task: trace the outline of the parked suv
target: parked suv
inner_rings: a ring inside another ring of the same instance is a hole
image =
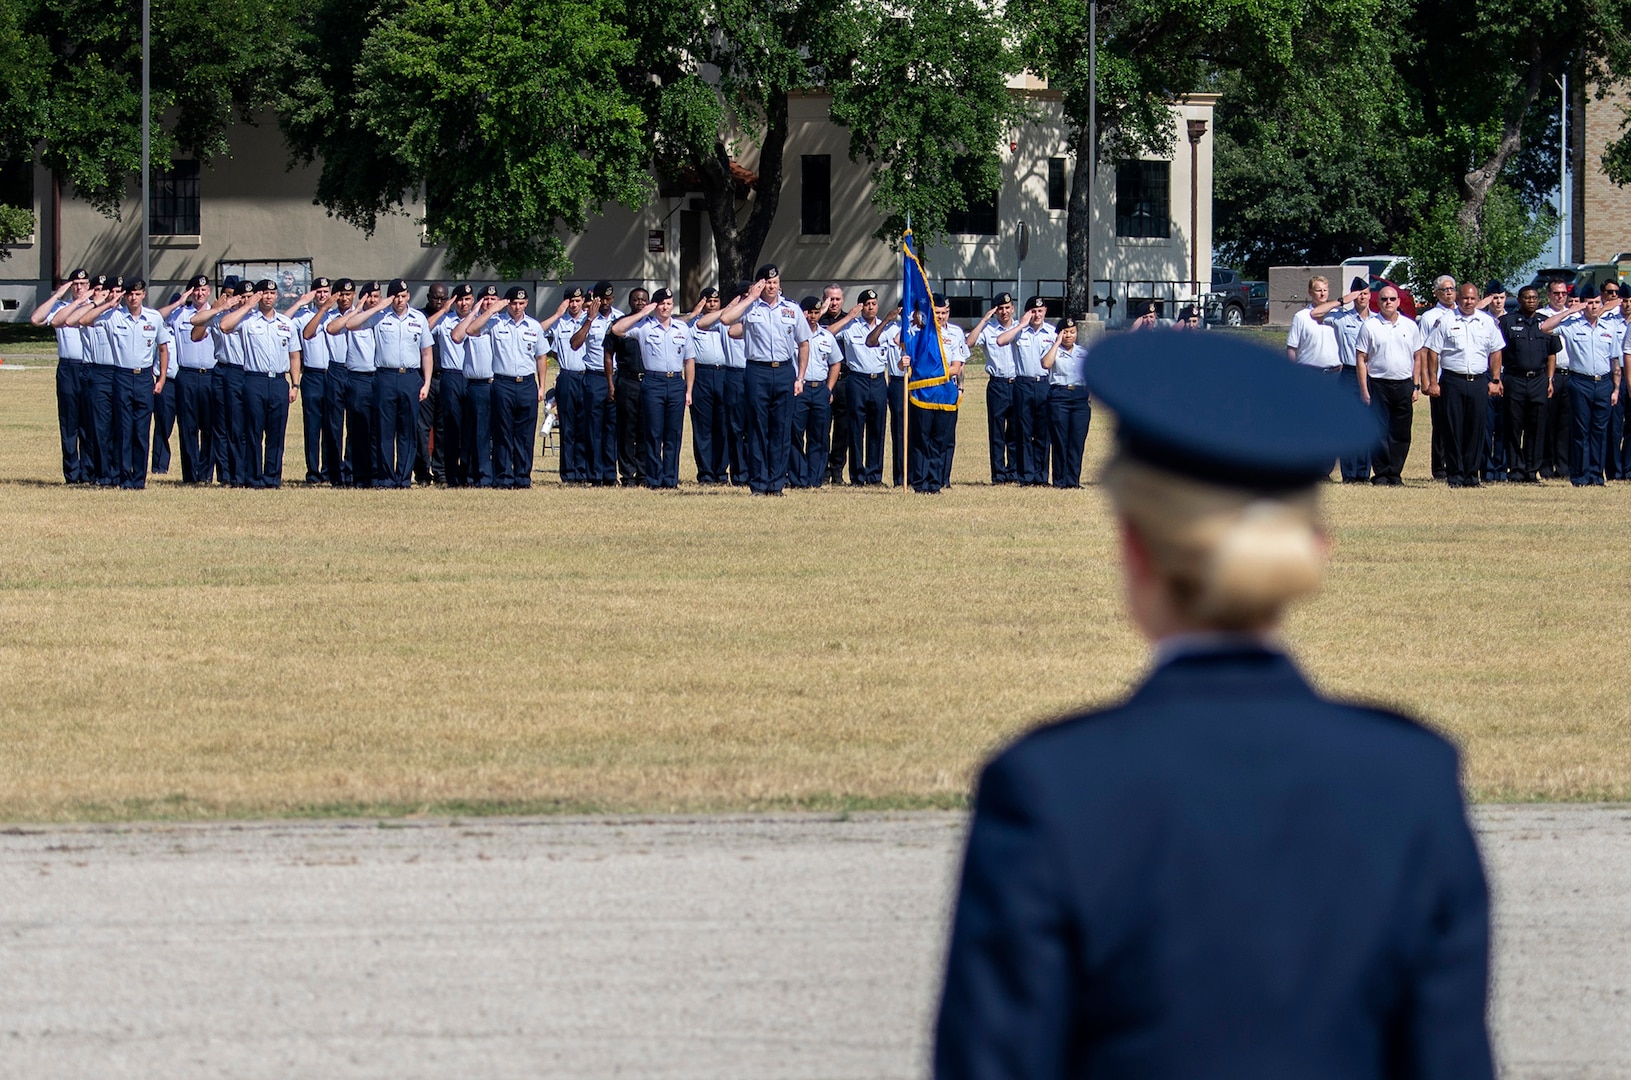
[[[1237,271],[1225,268],[1213,267],[1211,279],[1211,290],[1205,298],[1205,321],[1210,324],[1221,324],[1229,326],[1240,326],[1249,321],[1252,304],[1250,285]],[[1263,303],[1266,318],[1266,286]]]

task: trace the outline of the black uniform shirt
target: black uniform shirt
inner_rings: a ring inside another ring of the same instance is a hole
[[[631,337],[614,338],[616,345],[616,370],[618,375],[642,375],[645,370],[639,341]],[[649,306],[646,310],[654,313],[654,309]]]
[[[1503,354],[1503,366],[1507,371],[1523,372],[1544,371],[1548,357],[1560,352],[1563,347],[1559,335],[1542,332],[1541,325],[1546,317],[1539,312],[1526,318],[1519,310],[1505,313],[1500,320],[1500,328],[1508,343],[1507,349]]]

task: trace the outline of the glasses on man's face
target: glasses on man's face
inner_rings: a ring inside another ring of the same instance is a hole
[[[1399,299],[1395,296],[1388,296],[1384,295],[1379,298],[1379,303],[1397,303]]]

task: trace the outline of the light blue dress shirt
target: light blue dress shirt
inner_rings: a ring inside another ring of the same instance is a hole
[[[185,304],[173,311],[169,321],[173,341],[171,352],[177,363],[178,367],[201,371],[213,369],[218,364],[213,341],[208,337],[201,341],[193,341],[191,319],[201,309],[189,304]]]
[[[1323,318],[1324,325],[1331,328],[1335,333],[1338,352],[1343,365],[1349,367],[1357,367],[1357,344],[1361,330],[1365,321],[1375,316],[1368,310],[1361,312],[1350,306],[1329,312]]]
[[[740,321],[744,328],[745,355],[748,360],[763,362],[796,362],[799,344],[808,341],[810,337],[808,322],[800,308],[785,297],[779,297],[775,304],[768,304],[762,298],[752,301]]]
[[[482,328],[480,336],[488,338],[491,345],[494,376],[498,378],[521,378],[538,373],[538,361],[547,355],[547,346],[541,324],[530,316],[525,315],[519,320],[512,320],[507,310],[490,318]]]
[[[153,370],[156,366],[158,345],[171,345],[173,339],[170,329],[156,310],[143,306],[137,314],[132,314],[123,303],[97,318],[104,327],[115,366],[125,370]]]
[[[290,354],[301,352],[302,341],[292,319],[275,311],[269,316],[257,310],[252,312],[240,322],[235,332],[242,341],[245,373],[259,375],[281,375],[290,372]]]
[[[400,316],[388,306],[364,321],[364,327],[373,329],[375,336],[375,368],[420,370],[422,349],[431,347],[432,341],[428,323],[422,312],[411,306]]]
[[[1048,373],[1041,365],[1041,358],[1050,349],[1057,338],[1057,331],[1045,322],[1040,327],[1024,326],[1012,343],[1019,377],[1044,378]]]
[[[1625,326],[1621,323],[1611,322],[1600,317],[1595,325],[1591,324],[1582,313],[1577,313],[1565,319],[1557,328],[1569,355],[1571,373],[1589,376],[1609,375],[1624,353]]]
[[[690,351],[698,366],[721,367],[725,366],[729,363],[727,338],[729,328],[717,322],[706,330],[700,330],[693,324]]]
[[[575,349],[571,345],[571,339],[582,326],[588,313],[584,312],[577,316],[563,315],[549,330],[549,351],[554,352],[560,371],[583,372],[587,370],[586,356],[589,342],[586,337],[583,345]]]
[[[1087,349],[1079,343],[1067,350],[1061,346],[1056,352],[1053,366],[1050,371],[1050,386],[1078,387],[1082,385]]]
[[[825,382],[833,364],[843,362],[836,338],[823,326],[812,333],[804,379],[808,382]]]
[[[85,352],[84,337],[79,327],[53,327],[57,343],[57,354],[60,359],[81,362],[88,362]],[[50,310],[48,321],[73,302],[68,299],[60,299]]]
[[[665,327],[656,316],[649,316],[635,324],[626,336],[638,342],[645,371],[660,373],[680,372],[684,370],[684,360],[689,353],[690,329],[680,318],[672,318]]]
[[[867,346],[867,339],[878,324],[877,320],[870,324],[858,317],[842,330],[842,343],[846,371],[852,374],[869,375],[883,374],[886,370],[886,347],[881,340],[879,346]]]
[[[1011,379],[1017,376],[1018,372],[1013,343],[1005,346],[997,344],[998,336],[1012,328],[1013,324],[1003,325],[994,319],[986,323],[975,343],[983,349],[986,359],[986,369],[989,376],[1004,379]]]

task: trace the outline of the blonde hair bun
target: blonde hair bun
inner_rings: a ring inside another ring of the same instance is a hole
[[[1222,630],[1258,629],[1274,623],[1287,603],[1317,591],[1323,575],[1324,548],[1316,521],[1316,499],[1312,492],[1267,495],[1195,481],[1120,456],[1107,465],[1103,480],[1119,513],[1128,520],[1145,544],[1158,574],[1166,580],[1177,609],[1192,622]]]

